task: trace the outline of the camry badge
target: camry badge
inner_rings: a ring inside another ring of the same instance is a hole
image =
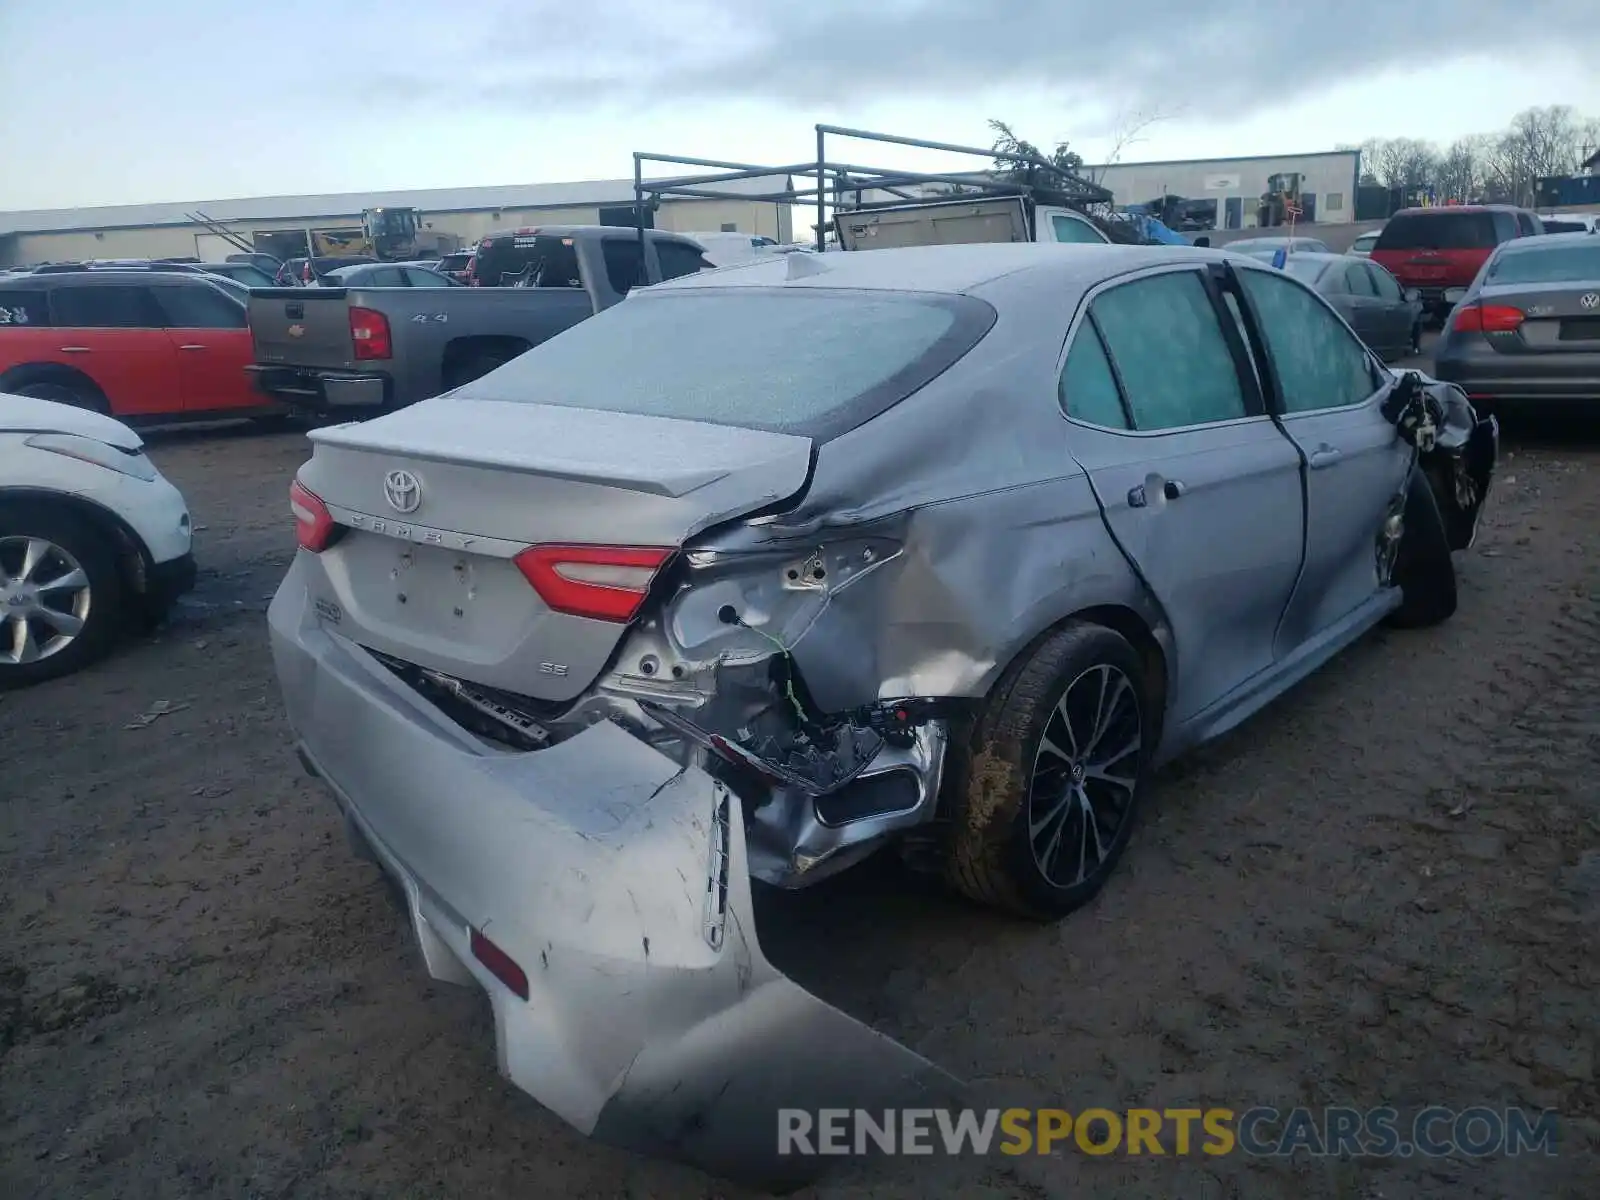
[[[397,512],[409,514],[417,510],[421,503],[420,482],[413,474],[404,470],[394,470],[387,473],[384,480],[384,493],[388,502]]]

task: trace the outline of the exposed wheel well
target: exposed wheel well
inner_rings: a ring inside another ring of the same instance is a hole
[[[114,551],[119,571],[130,594],[143,596],[147,589],[148,550],[135,532],[114,512],[94,502],[61,493],[29,488],[0,489],[0,509],[38,507],[71,513],[104,537]]]
[[[21,364],[10,369],[0,376],[0,391],[20,388],[29,384],[42,382],[55,383],[72,388],[88,397],[95,409],[105,415],[110,415],[110,405],[101,388],[87,375],[80,370],[64,364],[46,362]]]
[[[452,371],[471,359],[492,357],[506,362],[531,348],[531,343],[525,339],[508,335],[480,335],[459,338],[446,344],[441,373],[446,380],[450,380]]]

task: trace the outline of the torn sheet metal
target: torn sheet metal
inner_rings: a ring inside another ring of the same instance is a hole
[[[1481,514],[1491,487],[1499,453],[1499,426],[1494,416],[1479,418],[1465,391],[1456,384],[1440,381],[1417,371],[1395,372],[1395,383],[1381,405],[1383,416],[1394,424],[1400,437],[1416,448],[1419,462],[1427,476],[1441,514],[1452,551],[1469,548],[1475,540]]]

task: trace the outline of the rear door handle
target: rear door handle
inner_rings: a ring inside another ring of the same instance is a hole
[[[62,346],[59,350],[64,353],[89,353],[91,348],[80,346]]]
[[[200,351],[206,349],[205,345],[195,344],[179,345],[179,349],[185,351]]]
[[[1309,458],[1309,465],[1312,470],[1324,469],[1333,465],[1342,458],[1342,451],[1335,447],[1323,446],[1312,452]]]

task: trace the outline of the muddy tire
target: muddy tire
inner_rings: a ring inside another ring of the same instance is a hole
[[[1409,483],[1404,511],[1404,528],[1396,555],[1392,579],[1402,590],[1402,605],[1387,618],[1388,624],[1396,628],[1422,628],[1441,624],[1455,613],[1458,604],[1457,580],[1444,521],[1429,483],[1421,470],[1414,470]]]
[[[0,504],[0,577],[9,581],[0,588],[0,691],[70,674],[103,657],[112,648],[122,628],[124,586],[113,548],[98,531],[74,514],[47,504]]]
[[[943,870],[948,883],[970,899],[1037,920],[1057,920],[1093,899],[1109,877],[1128,842],[1147,773],[1155,720],[1150,710],[1140,657],[1124,637],[1104,626],[1075,621],[1044,638],[1003,675],[976,719],[970,741],[952,764],[951,823]]]

